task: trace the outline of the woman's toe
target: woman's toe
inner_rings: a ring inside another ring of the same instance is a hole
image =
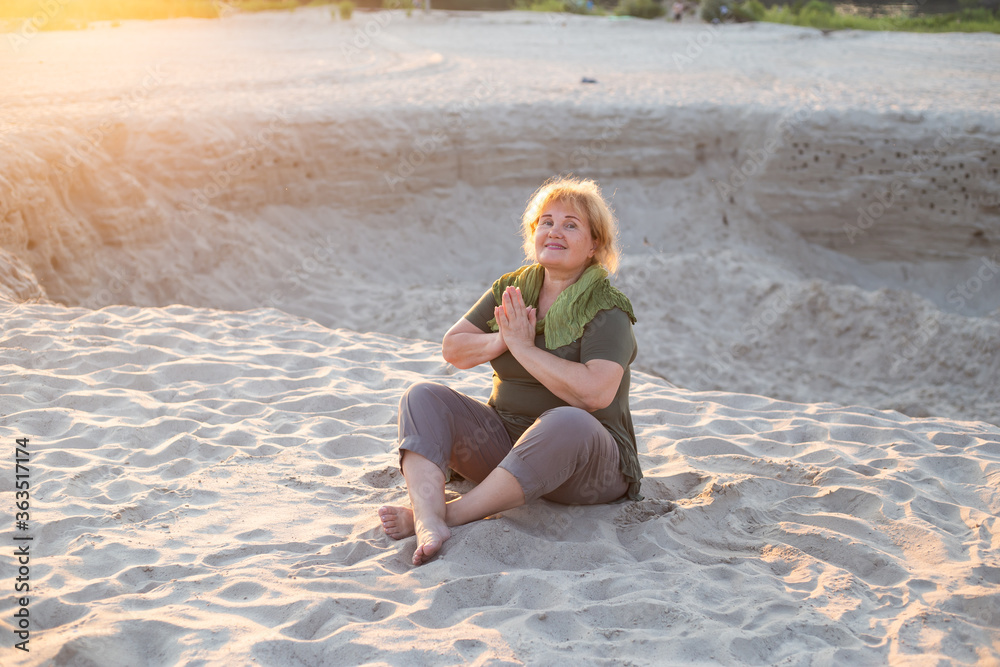
[[[402,539],[413,535],[412,514],[408,508],[385,506],[378,510],[379,517],[385,533],[393,539]]]

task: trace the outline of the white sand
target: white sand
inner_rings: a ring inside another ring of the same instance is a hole
[[[987,664],[998,656],[1000,428],[982,423],[912,418],[862,407],[788,403],[751,394],[682,391],[644,374],[635,375],[633,414],[642,448],[646,501],[573,509],[542,501],[457,530],[438,559],[418,569],[408,565],[414,541],[395,542],[382,534],[375,509],[406,497],[393,452],[397,397],[407,385],[426,377],[484,398],[490,385],[482,370],[458,372],[441,361],[435,344],[324,327],[268,309],[237,313],[184,307],[83,309],[33,305],[6,313],[4,390],[5,430],[32,437],[38,561],[32,613],[37,633],[30,664],[109,665],[166,664],[402,664],[569,663],[877,664],[915,660],[928,664]],[[0,479],[9,498],[10,475]]]
[[[778,26],[705,26],[522,14],[362,14],[342,25],[318,10],[38,35],[15,53],[0,46],[0,113],[0,437],[31,437],[33,564],[31,655],[11,650],[13,596],[0,598],[2,665],[387,664],[997,664],[1000,660],[1000,494],[1000,273],[991,268],[1000,258],[999,37],[979,35],[832,34]],[[549,175],[569,170],[601,180],[621,217],[626,259],[618,281],[637,303],[640,359],[632,395],[647,500],[631,504],[572,509],[542,502],[458,530],[435,562],[411,569],[412,540],[396,543],[381,534],[374,509],[406,497],[394,455],[396,403],[405,386],[428,377],[485,398],[487,370],[458,372],[443,362],[435,342],[497,275],[520,262],[514,221],[530,191]],[[0,544],[13,544],[13,475],[0,474]],[[844,230],[896,180],[900,194],[865,230]],[[722,198],[718,189],[750,158],[752,175]],[[2,581],[14,580],[12,560],[0,559]]]

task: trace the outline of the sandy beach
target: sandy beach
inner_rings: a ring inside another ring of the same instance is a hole
[[[1,475],[0,664],[7,665],[756,665],[1000,665],[1000,42],[996,35],[833,32],[766,24],[722,26],[533,13],[361,12],[345,23],[318,8],[200,20],[137,22],[0,41],[0,430],[8,456]],[[621,220],[624,261],[615,283],[632,298],[638,319],[631,402],[644,477],[643,501],[581,508],[541,501],[456,530],[439,557],[418,569],[409,565],[415,542],[385,537],[374,510],[407,498],[395,451],[397,402],[407,386],[428,378],[486,400],[490,369],[457,370],[441,359],[440,338],[497,276],[522,262],[516,221],[530,193],[547,178],[567,171],[599,180]],[[30,543],[30,591],[15,594],[17,549]],[[28,527],[16,525],[16,481],[31,483]],[[30,653],[17,649],[18,610],[30,611]]]

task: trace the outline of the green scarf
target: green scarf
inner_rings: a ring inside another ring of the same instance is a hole
[[[610,284],[607,271],[599,263],[588,267],[577,281],[565,289],[557,298],[544,317],[536,323],[536,336],[544,333],[546,349],[553,350],[569,344],[581,337],[585,326],[592,320],[599,311],[616,307],[624,311],[633,323],[637,322],[630,301],[622,292]],[[526,306],[537,306],[544,275],[543,267],[536,263],[506,274],[494,282],[492,289],[497,304],[502,304],[502,296],[508,285],[519,288]],[[487,322],[493,332],[500,331],[495,318]]]

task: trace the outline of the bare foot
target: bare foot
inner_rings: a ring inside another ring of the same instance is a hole
[[[416,527],[416,532],[418,545],[412,559],[413,565],[420,565],[428,561],[436,555],[443,545],[445,541],[451,537],[450,529],[442,522],[433,524],[420,522]]]
[[[390,537],[397,540],[406,538],[415,535],[413,513],[411,509],[406,507],[388,506],[383,506],[377,511],[385,533]]]

